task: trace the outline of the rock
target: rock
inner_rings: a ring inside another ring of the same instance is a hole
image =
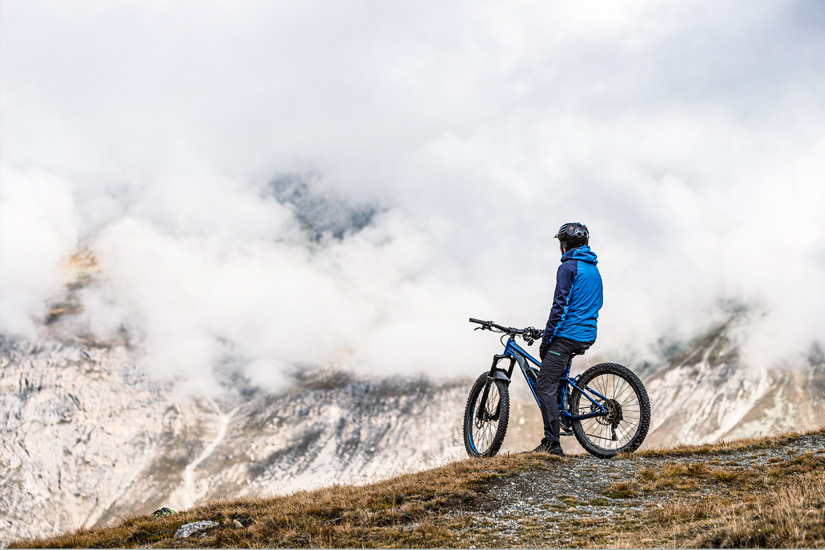
[[[164,517],[176,514],[177,512],[173,509],[168,507],[164,507],[157,510],[150,515],[154,518],[160,517]]]
[[[233,525],[238,528],[244,528],[244,526],[241,522],[236,519],[234,520],[233,521]]]
[[[182,526],[175,532],[174,538],[179,539],[188,537],[195,533],[211,528],[219,526],[219,522],[209,521],[199,521],[197,522],[189,523]]]

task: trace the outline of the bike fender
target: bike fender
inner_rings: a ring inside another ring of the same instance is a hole
[[[512,381],[510,379],[507,375],[505,371],[498,369],[497,368],[492,376],[488,375],[488,379],[495,379],[500,380],[508,384]]]

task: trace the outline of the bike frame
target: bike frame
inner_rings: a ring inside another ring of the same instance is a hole
[[[559,394],[561,398],[558,406],[560,418],[568,421],[577,420],[583,420],[608,414],[606,408],[596,401],[591,394],[605,401],[608,399],[589,387],[582,388],[577,385],[579,375],[573,378],[569,377],[572,361],[572,356],[559,381]],[[539,368],[541,363],[515,342],[515,336],[510,333],[503,354],[494,355],[488,378],[489,382],[498,379],[510,383],[515,364],[519,365],[521,371],[539,407],[540,403],[536,393],[536,380],[537,374],[531,371]],[[575,416],[568,411],[569,387],[575,388],[595,406],[599,409],[588,414]],[[478,407],[477,417],[483,419],[486,409],[485,405],[488,395],[489,384],[487,384]],[[511,362],[506,370],[498,367],[499,362],[507,358]],[[527,364],[528,361],[537,367],[533,367]]]

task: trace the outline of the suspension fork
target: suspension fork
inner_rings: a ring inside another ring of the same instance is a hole
[[[481,421],[485,420],[486,408],[486,403],[489,393],[489,388],[496,379],[502,380],[509,384],[515,364],[515,358],[509,355],[503,354],[498,354],[494,356],[484,389],[476,413],[476,418]],[[497,366],[500,361],[507,358],[511,360],[506,374],[503,369],[499,369]],[[499,411],[497,409],[494,416],[498,416]]]

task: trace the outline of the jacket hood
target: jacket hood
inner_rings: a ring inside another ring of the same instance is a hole
[[[598,262],[596,254],[592,252],[589,246],[583,246],[567,251],[562,257],[561,262],[569,260],[579,260],[596,265]]]

